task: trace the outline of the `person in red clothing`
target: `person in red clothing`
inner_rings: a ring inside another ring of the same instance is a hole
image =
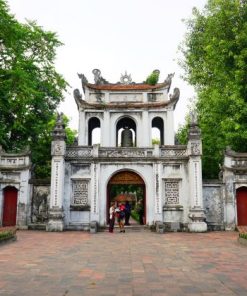
[[[125,212],[125,206],[123,204],[119,203],[118,207],[116,208],[117,218],[119,224],[120,232],[125,232],[124,226]]]

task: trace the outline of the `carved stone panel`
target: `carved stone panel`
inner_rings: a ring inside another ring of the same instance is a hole
[[[87,180],[73,180],[72,183],[72,199],[71,204],[74,206],[88,206],[88,195],[89,181]]]
[[[32,201],[31,210],[31,222],[34,223],[46,223],[48,220],[48,208],[49,200],[48,200],[50,193],[50,186],[34,186],[33,191]]]
[[[200,143],[194,142],[192,142],[191,145],[191,154],[194,155],[201,155],[201,147]]]
[[[52,144],[52,152],[51,150],[52,155],[60,156],[64,155],[65,151],[65,145],[64,141],[53,141]]]
[[[179,203],[179,181],[174,179],[175,180],[170,179],[172,180],[165,180],[165,205],[178,205]]]

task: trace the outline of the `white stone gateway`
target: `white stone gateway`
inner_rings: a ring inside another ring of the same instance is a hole
[[[190,126],[189,141],[187,146],[175,145],[174,125],[173,121],[174,111],[180,95],[179,89],[175,88],[173,93],[169,95],[173,74],[168,76],[164,82],[151,85],[144,83],[133,83],[129,74],[122,75],[120,82],[113,84],[106,81],[101,75],[99,69],[92,70],[96,79],[94,84],[89,83],[83,74],[79,74],[82,84],[83,95],[77,88],[74,92],[74,97],[79,111],[79,124],[78,143],[72,146],[65,147],[65,136],[60,115],[54,132],[52,146],[52,168],[51,191],[49,221],[47,227],[47,231],[61,231],[65,229],[83,229],[88,230],[95,221],[100,226],[106,226],[108,222],[108,215],[110,203],[113,199],[111,189],[117,184],[138,186],[142,195],[141,200],[143,204],[143,223],[150,226],[155,224],[164,225],[165,229],[186,230],[197,232],[205,232],[207,228],[204,215],[202,194],[201,157],[201,146],[200,133],[194,116]],[[152,145],[153,132],[158,130],[159,144]],[[94,134],[96,130],[100,131],[99,136],[99,144],[94,145]]]

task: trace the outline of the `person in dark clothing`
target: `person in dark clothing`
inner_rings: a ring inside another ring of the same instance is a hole
[[[130,225],[129,221],[131,213],[131,206],[129,202],[130,201],[126,201],[125,206],[125,225]]]
[[[126,233],[125,232],[124,226],[125,214],[125,205],[124,205],[120,203],[119,204],[115,211],[116,213],[117,218],[119,226],[120,232]]]

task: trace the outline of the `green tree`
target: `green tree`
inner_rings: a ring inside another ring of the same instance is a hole
[[[45,31],[34,22],[29,21],[27,24],[20,24],[9,12],[9,10],[4,0],[0,0],[0,104],[0,144],[7,150],[19,150],[28,145],[32,146],[39,141],[40,134],[47,128],[47,123],[51,120],[55,110],[63,98],[63,92],[66,88],[67,84],[61,75],[57,73],[54,67],[54,62],[56,54],[56,48],[62,44],[57,38],[55,33],[51,32]]]
[[[187,21],[187,34],[184,42],[181,47],[184,59],[181,64],[185,71],[185,79],[195,87],[198,99],[196,105],[200,127],[202,131],[203,151],[203,173],[204,177],[213,178],[217,176],[218,172],[218,165],[222,161],[223,151],[227,145],[238,151],[247,151],[247,0],[209,0],[202,13],[194,8],[192,18]]]
[[[6,151],[18,151],[30,146],[32,153],[32,161],[36,166],[38,174],[44,175],[43,169],[38,169],[41,163],[45,164],[49,156],[47,155],[50,145],[47,141],[50,140],[50,132],[57,106],[63,99],[63,94],[68,84],[60,74],[56,72],[54,65],[56,54],[56,48],[62,44],[53,32],[45,31],[34,22],[30,21],[25,24],[19,23],[10,13],[7,5],[4,0],[0,0],[0,143]],[[44,164],[44,171],[48,171]]]

